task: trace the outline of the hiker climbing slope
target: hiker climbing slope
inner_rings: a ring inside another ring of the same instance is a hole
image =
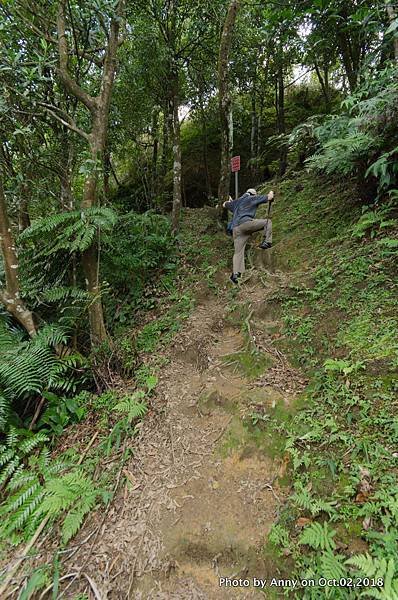
[[[232,219],[229,225],[229,229],[232,229],[234,244],[233,271],[230,280],[237,285],[238,279],[245,270],[245,248],[251,234],[264,229],[264,238],[259,247],[264,250],[272,247],[272,220],[269,218],[270,212],[268,209],[268,218],[264,219],[255,219],[257,207],[261,204],[269,202],[269,209],[274,198],[274,192],[270,191],[267,195],[258,195],[255,189],[249,188],[246,193],[236,200],[228,200],[222,205],[233,213]]]

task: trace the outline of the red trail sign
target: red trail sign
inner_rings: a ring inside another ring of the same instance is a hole
[[[236,172],[240,170],[240,156],[235,156],[231,158],[231,172],[235,173]]]

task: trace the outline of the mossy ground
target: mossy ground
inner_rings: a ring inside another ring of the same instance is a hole
[[[343,184],[333,184],[303,173],[280,184],[273,217],[276,247],[291,272],[290,285],[275,293],[277,312],[283,323],[278,347],[287,353],[292,364],[300,367],[309,379],[309,385],[296,413],[285,419],[280,412],[271,423],[284,442],[291,461],[288,473],[293,492],[266,547],[277,548],[294,557],[295,572],[322,575],[325,568],[320,547],[301,544],[301,528],[296,525],[300,518],[308,519],[307,524],[327,522],[335,532],[334,538],[337,543],[333,556],[335,571],[349,573],[343,562],[353,554],[369,552],[373,560],[395,560],[398,550],[398,532],[393,514],[398,491],[394,454],[397,442],[396,414],[398,385],[397,254],[395,244],[391,243],[397,236],[397,222],[390,218],[389,227],[357,232],[361,209],[354,190]],[[340,589],[338,598],[358,597],[353,593]],[[398,576],[398,561],[394,568]]]

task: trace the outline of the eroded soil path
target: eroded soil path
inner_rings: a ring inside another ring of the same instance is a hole
[[[86,569],[103,598],[164,599],[229,599],[265,597],[255,588],[226,588],[219,585],[219,577],[244,578],[278,576],[278,565],[268,560],[264,548],[270,528],[275,520],[286,492],[277,480],[285,468],[282,456],[273,457],[263,442],[267,411],[278,403],[289,403],[303,384],[300,376],[274,347],[272,341],[278,325],[268,304],[265,289],[254,277],[244,284],[237,300],[238,312],[244,308],[246,316],[240,320],[231,311],[226,288],[217,296],[211,293],[200,294],[196,307],[167,351],[167,364],[161,371],[153,408],[141,427],[135,453],[127,467],[128,484],[116,500],[105,522]],[[283,282],[284,273],[268,273],[269,289]],[[261,428],[253,426],[254,415],[262,417]]]

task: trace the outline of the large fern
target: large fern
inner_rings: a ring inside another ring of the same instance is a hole
[[[19,330],[15,332],[7,328],[7,324],[0,318],[0,430],[5,431],[13,410],[19,405],[23,407],[30,399],[35,399],[46,391],[50,390],[75,393],[78,387],[86,376],[86,362],[80,354],[67,355],[61,358],[57,354],[56,349],[67,342],[67,332],[59,326],[44,326],[34,339],[24,339]]]
[[[19,430],[11,426],[5,439],[4,443],[0,445],[0,486],[2,486],[13,477],[15,473],[20,472],[24,460],[31,455],[34,450],[49,440],[43,432],[33,433],[27,430]]]
[[[108,207],[91,207],[86,209],[64,212],[39,219],[33,222],[19,237],[19,243],[26,244],[37,241],[41,242],[41,248],[38,252],[40,256],[50,256],[62,250],[72,253],[87,250],[93,243],[99,228],[103,232],[111,231],[117,220],[117,216],[114,210]]]
[[[93,482],[80,471],[76,469],[60,477],[50,479],[46,482],[43,492],[44,497],[38,509],[38,514],[42,515],[49,514],[56,517],[62,514],[66,515],[63,522],[62,529],[62,538],[65,543],[74,536],[82,524],[84,517],[95,505],[99,492],[100,491],[93,486]]]
[[[24,440],[19,436],[22,441],[17,449],[13,448],[14,456],[6,465],[12,465],[12,471],[7,474],[4,500],[0,507],[0,539],[8,540],[12,543],[17,543],[32,534],[40,521],[41,515],[40,507],[46,494],[45,487],[46,482],[57,476],[68,467],[68,463],[62,459],[52,460],[50,452],[46,446],[42,447],[37,456],[33,451],[48,440],[43,434],[39,433]],[[8,473],[6,468],[2,473]]]
[[[398,177],[396,135],[396,124],[398,117],[398,110],[396,100],[398,88],[397,83],[397,66],[393,64],[378,72],[375,78],[371,70],[353,95],[347,97],[342,104],[342,112],[337,115],[330,115],[317,125],[313,117],[306,123],[302,124],[291,133],[289,141],[291,146],[312,150],[312,155],[306,161],[310,168],[331,175],[358,175],[362,178],[372,176],[378,180],[379,194],[396,187]]]
[[[86,514],[94,507],[99,493],[92,481],[78,469],[72,468],[70,462],[61,458],[52,461],[48,447],[43,447],[37,456],[33,454],[25,464],[21,460],[20,451],[18,457],[18,464],[13,467],[13,473],[6,486],[6,494],[3,502],[0,506],[0,540],[7,540],[12,543],[18,543],[22,540],[30,537],[44,516],[48,515],[53,519],[62,517],[62,538],[65,543],[78,531]],[[37,434],[31,439],[24,440],[21,445],[26,457],[26,449],[32,452],[39,442],[43,443],[46,439]]]
[[[377,581],[383,582],[379,589],[373,587],[365,590],[361,595],[364,597],[376,598],[380,600],[398,600],[398,581],[397,564],[393,558],[388,559],[382,558],[374,558],[367,554],[357,555],[347,560],[346,564],[356,568],[356,572],[361,576]]]

